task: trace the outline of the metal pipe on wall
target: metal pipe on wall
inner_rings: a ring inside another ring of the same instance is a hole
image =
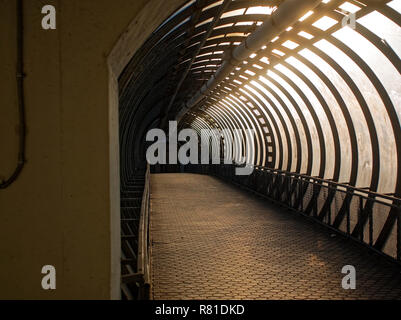
[[[23,61],[24,47],[23,37],[24,29],[23,2],[23,0],[18,0],[16,4],[17,18],[17,89],[18,99],[19,121],[18,130],[19,140],[19,144],[18,161],[16,167],[14,171],[10,177],[4,181],[0,180],[0,189],[4,189],[9,187],[10,185],[14,183],[20,174],[25,164],[25,155],[26,133],[25,107],[24,94],[24,77],[25,77]]]

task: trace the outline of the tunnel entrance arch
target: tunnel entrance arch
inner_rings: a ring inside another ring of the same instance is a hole
[[[400,1],[323,1],[275,37],[240,61],[235,61],[236,48],[247,47],[247,39],[274,14],[284,1],[260,1],[257,6],[251,1],[211,1],[189,1],[163,22],[141,46],[127,65],[119,78],[120,97],[121,181],[128,181],[144,168],[144,137],[148,129],[162,125],[167,120],[180,119],[182,128],[214,129],[258,128],[257,162],[250,163],[259,170],[258,177],[252,177],[255,188],[268,193],[274,188],[274,197],[292,203],[298,184],[293,178],[309,181],[302,195],[309,194],[312,201],[305,202],[307,215],[316,215],[317,220],[326,221],[329,210],[335,210],[335,217],[327,223],[353,236],[366,240],[367,227],[373,214],[378,227],[369,234],[369,245],[399,259],[399,237],[395,227],[399,220],[397,208],[401,182],[398,164],[401,156],[400,125],[399,121],[401,81],[391,81],[400,78],[400,48],[396,39],[401,34],[400,19]],[[214,79],[228,63],[233,65],[232,71],[217,83]],[[385,203],[392,203],[382,211],[374,209],[373,203],[379,197]],[[345,191],[338,209],[331,189]],[[357,201],[362,209],[351,214],[349,210]],[[376,18],[381,21],[381,30],[372,23]],[[356,23],[344,24],[354,14]],[[279,181],[292,180],[289,188]],[[305,204],[298,199],[296,209]],[[318,198],[324,198],[323,203],[317,204]],[[358,198],[361,192],[366,198]]]

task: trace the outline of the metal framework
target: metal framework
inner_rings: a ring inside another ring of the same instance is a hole
[[[255,159],[249,164],[256,168],[255,173],[246,180],[236,181],[229,166],[217,166],[207,171],[227,178],[334,228],[395,259],[400,259],[401,135],[400,119],[401,107],[401,0],[324,0],[312,10],[290,25],[274,39],[270,39],[246,58],[238,62],[226,77],[214,85],[211,91],[181,118],[180,128],[209,129],[254,129],[256,133],[255,144]],[[163,118],[174,120],[182,111],[182,106],[196,94],[231,57],[233,51],[244,43],[285,1],[263,0],[238,0],[234,1],[192,0],[181,7],[157,29],[129,63],[119,79],[120,95],[121,188],[123,193],[130,189],[136,172],[145,169],[146,132],[159,125]],[[219,136],[214,143],[220,143]]]
[[[151,282],[150,279],[150,246],[149,221],[150,199],[150,167],[148,166],[145,174],[137,173],[129,188],[122,194],[121,203],[121,251],[122,255],[121,262],[121,290],[122,298],[128,300],[149,299]]]

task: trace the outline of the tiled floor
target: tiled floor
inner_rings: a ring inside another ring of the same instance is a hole
[[[286,211],[222,181],[210,176],[187,174],[158,174],[151,177],[151,232],[153,241],[152,254],[153,298],[158,299],[396,299],[401,299],[401,269],[389,263],[369,250],[339,236],[332,237],[328,230],[297,215]],[[344,275],[340,272],[344,265],[353,265],[356,269],[357,290],[344,290],[340,284]]]

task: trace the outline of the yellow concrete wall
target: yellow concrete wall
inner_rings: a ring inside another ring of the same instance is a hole
[[[27,123],[27,163],[21,176],[10,188],[0,191],[0,298],[35,299],[101,299],[118,298],[119,256],[119,214],[118,151],[117,75],[135,51],[158,24],[183,2],[179,0],[25,0],[24,4],[25,24],[25,88]],[[7,178],[15,167],[17,154],[17,107],[15,74],[16,54],[16,0],[0,0],[0,178]],[[45,292],[41,287],[41,267],[48,264],[57,268],[57,290]],[[44,31],[41,27],[41,8],[48,3],[57,8],[57,30]]]

